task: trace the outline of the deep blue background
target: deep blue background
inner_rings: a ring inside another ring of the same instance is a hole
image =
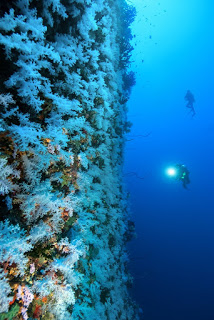
[[[129,105],[128,119],[133,123],[132,132],[126,137],[135,139],[127,142],[124,169],[124,176],[131,195],[130,203],[138,237],[130,243],[129,248],[131,261],[130,268],[136,279],[132,291],[135,298],[144,310],[144,320],[214,320],[214,314],[214,61],[214,0],[134,0],[138,14],[132,29],[135,36],[133,43],[134,47],[132,68],[137,74],[137,85],[133,88]],[[165,174],[165,170],[168,166],[177,163],[185,163],[189,169],[191,182],[188,190],[183,189],[179,182],[171,181]],[[185,106],[184,96],[188,88],[195,94],[196,115],[193,119]],[[145,180],[127,174],[134,171]],[[135,137],[135,135],[151,133],[148,137]]]

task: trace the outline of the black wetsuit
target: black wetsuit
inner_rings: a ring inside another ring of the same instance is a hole
[[[177,179],[181,181],[184,188],[187,189],[187,184],[191,183],[190,182],[189,174],[190,174],[189,170],[187,169],[185,165],[178,164],[177,166],[176,164],[176,166],[178,170],[178,172]]]
[[[186,107],[190,109],[191,109],[192,113],[192,115],[193,117],[196,113],[193,105],[195,101],[195,99],[192,93],[188,90],[186,94],[185,99],[187,102],[187,103]]]

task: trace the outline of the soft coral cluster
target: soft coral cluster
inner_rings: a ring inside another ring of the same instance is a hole
[[[127,8],[125,1],[87,0],[52,0],[36,2],[31,0],[17,0],[5,6],[5,11],[0,10],[0,25],[1,67],[4,72],[0,79],[0,99],[1,185],[2,220],[0,227],[2,244],[0,254],[1,280],[5,295],[1,311],[11,313],[16,311],[20,319],[34,318],[53,319],[101,319],[138,319],[136,307],[129,297],[127,288],[128,278],[126,267],[127,260],[124,247],[128,230],[129,215],[122,180],[121,169],[126,121],[126,107],[124,103],[129,92],[123,82],[127,71],[120,67],[125,55],[120,51],[125,38],[120,33],[122,26],[119,13]],[[22,307],[17,310],[18,302]]]

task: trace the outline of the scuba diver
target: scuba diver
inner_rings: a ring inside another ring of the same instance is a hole
[[[177,180],[181,181],[184,188],[187,189],[187,186],[190,182],[189,174],[190,174],[189,170],[187,168],[184,164],[176,164],[175,166],[171,167],[169,167],[166,171],[167,175],[170,176],[176,180]]]
[[[176,171],[176,179],[182,182],[183,187],[186,189],[187,189],[187,184],[191,183],[190,182],[189,175],[190,173],[186,166],[182,164],[177,164],[175,165]]]
[[[190,108],[190,110],[192,113],[192,117],[196,114],[195,110],[193,106],[193,105],[195,101],[195,99],[193,95],[190,91],[191,90],[187,90],[187,92],[184,98],[187,102],[187,103],[186,107],[189,108]]]

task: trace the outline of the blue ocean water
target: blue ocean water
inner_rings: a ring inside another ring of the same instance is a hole
[[[129,103],[129,119],[133,124],[132,129],[127,138],[124,173],[130,194],[130,202],[136,227],[137,238],[130,244],[130,267],[135,278],[132,294],[143,309],[145,320],[204,320],[214,320],[213,302],[214,296],[214,207],[213,190],[214,172],[213,168],[214,158],[214,65],[213,61],[214,51],[213,33],[214,29],[214,2],[209,0],[175,0],[147,1],[137,0],[133,2],[137,10],[137,16],[132,28],[134,36],[133,43],[134,47],[132,68],[136,73],[136,85],[133,89]],[[190,184],[187,191],[180,182],[169,178],[165,173],[166,168],[178,163],[185,164],[190,172]],[[196,114],[194,118],[186,107],[185,94],[188,89],[194,94]]]

